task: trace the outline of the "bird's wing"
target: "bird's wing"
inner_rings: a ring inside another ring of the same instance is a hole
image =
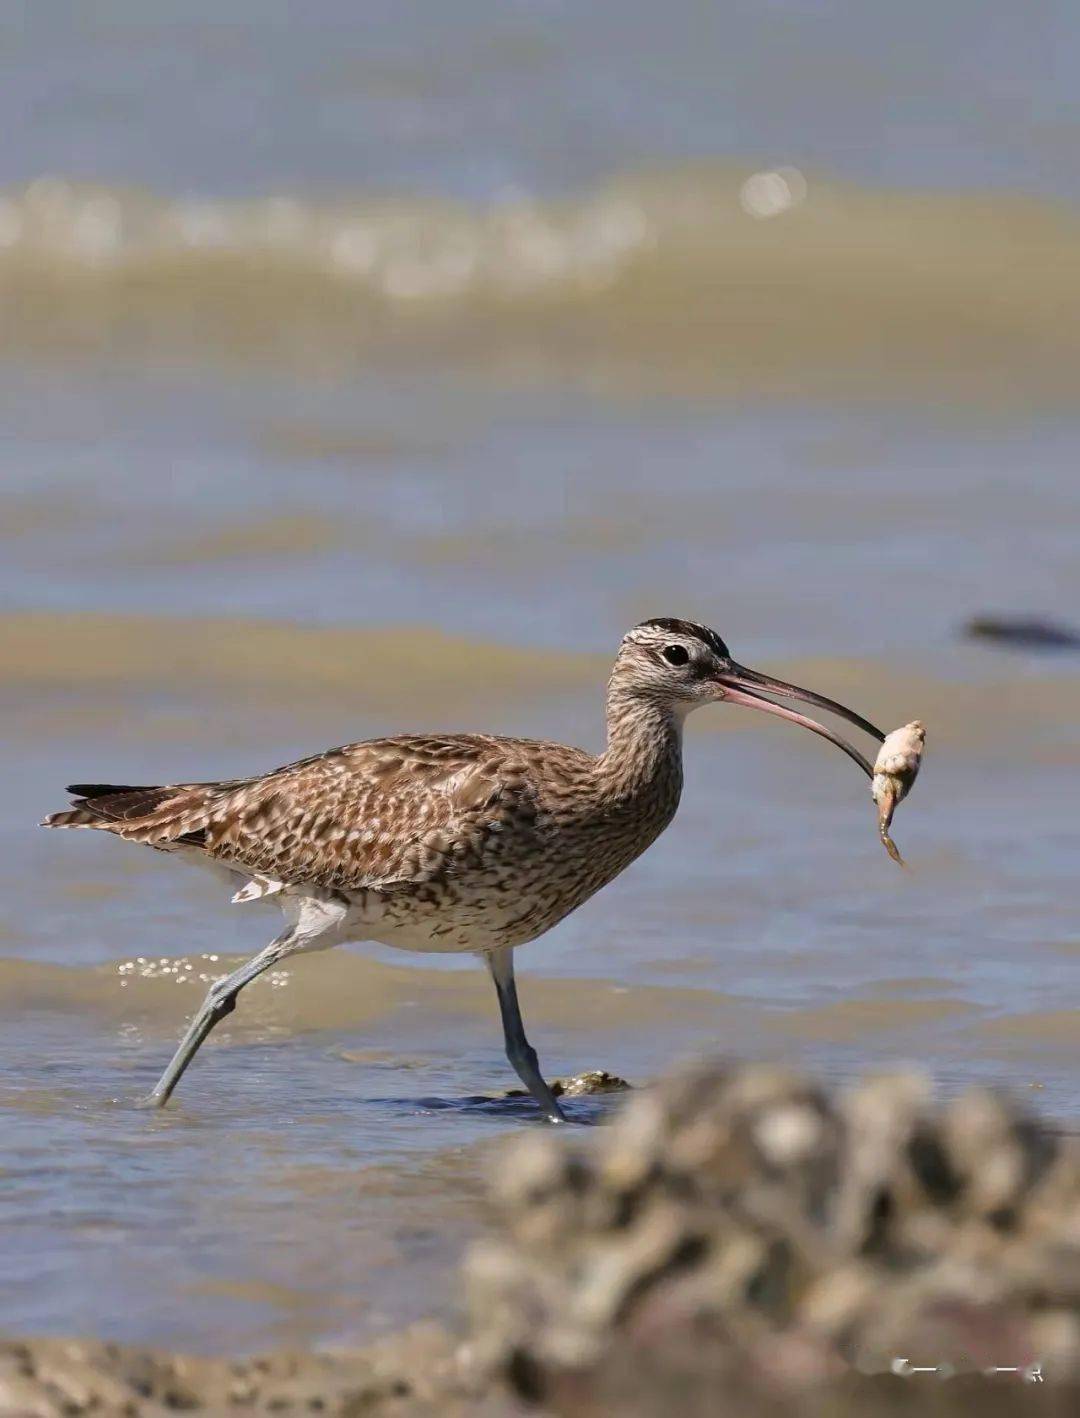
[[[446,737],[404,736],[349,745],[290,765],[260,778],[156,790],[162,796],[150,812],[100,823],[126,838],[161,846],[180,842],[200,847],[210,857],[243,872],[288,883],[306,882],[332,889],[388,888],[405,883],[420,884],[455,872],[479,857],[512,812],[516,828],[527,827],[529,814],[535,811],[523,742],[484,736],[457,735]]]

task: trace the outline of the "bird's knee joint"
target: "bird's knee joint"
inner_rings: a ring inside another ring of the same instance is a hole
[[[509,1041],[506,1050],[509,1061],[516,1066],[521,1065],[533,1070],[538,1069],[538,1057],[535,1050],[527,1043],[515,1041]]]
[[[227,1016],[236,1008],[236,991],[217,992],[212,989],[208,996],[207,1003],[208,1009],[213,1018],[217,1021]]]

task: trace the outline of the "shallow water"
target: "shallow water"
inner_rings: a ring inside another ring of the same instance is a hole
[[[786,1058],[832,1077],[916,1060],[951,1090],[976,1080],[1003,1084],[1075,1129],[1080,1078],[1075,783],[1080,757],[1080,660],[966,644],[957,632],[971,613],[1016,610],[1080,621],[1076,304],[1076,147],[1067,129],[1005,103],[1005,80],[1042,72],[1047,105],[1071,31],[1062,15],[965,28],[953,65],[925,66],[961,21],[909,6],[907,48],[845,4],[814,25],[798,3],[745,8],[720,35],[699,6],[642,7],[598,87],[593,57],[609,25],[574,6],[463,6],[417,38],[417,6],[327,8],[327,27],[295,28],[234,5],[232,29],[159,5],[151,22],[122,4],[81,33],[29,16],[2,104],[39,102],[51,116],[6,163],[0,219],[0,704],[0,1020],[6,1045],[0,1096],[0,1329],[94,1334],[217,1350],[366,1334],[455,1301],[451,1261],[482,1222],[484,1181],[531,1111],[512,1099],[489,983],[470,961],[414,959],[367,947],[308,958],[249,989],[160,1116],[135,1111],[211,978],[277,930],[272,907],[232,907],[213,878],[95,835],[35,832],[68,781],[213,778],[264,769],[327,745],[396,729],[484,728],[599,745],[602,685],[619,634],[644,614],[684,614],[714,623],[740,658],[845,700],[886,728],[917,715],[929,724],[928,767],[895,826],[911,871],[901,874],[880,848],[865,782],[827,744],[733,709],[699,714],[688,731],[686,799],[673,828],[624,877],[519,958],[524,1012],[549,1074],[601,1066],[641,1081],[695,1049]],[[746,212],[744,180],[764,161],[806,168],[806,193],[769,219]],[[895,117],[916,66],[927,129]],[[656,69],[683,77],[678,123]],[[571,1103],[580,1121],[601,1120],[608,1102]]]

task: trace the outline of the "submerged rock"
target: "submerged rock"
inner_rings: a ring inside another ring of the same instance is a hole
[[[553,1079],[550,1085],[552,1093],[557,1097],[565,1097],[569,1098],[582,1096],[613,1093],[631,1090],[632,1085],[624,1079],[605,1070],[595,1069],[584,1071],[564,1079]],[[505,1097],[529,1097],[525,1089],[513,1089],[506,1092]]]
[[[632,1087],[625,1079],[604,1070],[585,1070],[566,1079],[556,1079],[552,1084],[552,1092],[557,1096],[572,1097],[628,1091]]]
[[[946,1387],[970,1403],[973,1382],[994,1410],[995,1381],[982,1375],[994,1365],[1027,1370],[1032,1387],[1013,1395],[1029,1401],[1041,1380],[1080,1381],[1080,1164],[1076,1140],[1056,1137],[1008,1101],[984,1089],[936,1106],[926,1083],[914,1074],[871,1079],[838,1097],[779,1067],[694,1067],[631,1099],[609,1128],[587,1138],[535,1133],[513,1146],[495,1175],[499,1235],[473,1249],[467,1267],[475,1360],[481,1371],[501,1375],[519,1396],[558,1413],[621,1415],[803,1413],[814,1393],[830,1414],[868,1414],[914,1365],[970,1375]]]

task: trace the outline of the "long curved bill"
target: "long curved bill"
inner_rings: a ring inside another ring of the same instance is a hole
[[[835,714],[853,724],[881,743],[886,736],[871,723],[847,707],[814,692],[748,669],[729,660],[717,678],[725,701],[761,711],[799,725],[825,738],[843,751],[872,779],[875,773],[869,761],[843,738],[816,720],[775,702],[770,694],[811,704]]]

